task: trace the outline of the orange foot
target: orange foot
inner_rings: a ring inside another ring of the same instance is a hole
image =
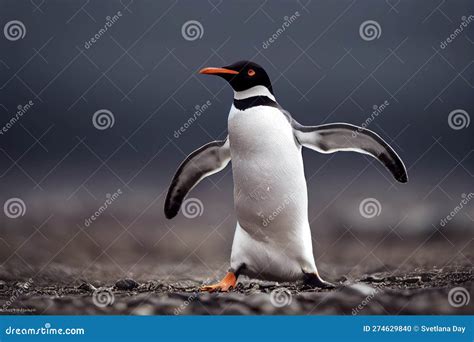
[[[209,292],[227,292],[233,288],[234,288],[237,282],[237,280],[236,275],[232,272],[228,272],[224,278],[218,283],[213,285],[203,286],[200,289],[200,291]]]

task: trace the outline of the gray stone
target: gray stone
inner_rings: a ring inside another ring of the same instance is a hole
[[[96,290],[96,288],[91,284],[87,283],[83,283],[77,288],[80,290],[88,292],[92,292]]]
[[[135,289],[140,285],[137,282],[132,279],[125,278],[127,279],[122,279],[116,282],[115,287],[119,290],[127,291]]]

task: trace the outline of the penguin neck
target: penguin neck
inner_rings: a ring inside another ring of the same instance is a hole
[[[260,85],[241,91],[234,91],[234,100],[243,100],[251,97],[255,97],[262,96],[267,97],[273,101],[276,101],[274,96],[270,90],[266,87],[261,85]]]

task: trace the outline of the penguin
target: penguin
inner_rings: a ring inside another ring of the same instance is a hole
[[[243,275],[257,279],[291,282],[302,281],[314,287],[329,288],[335,286],[321,278],[313,254],[312,241],[308,215],[308,197],[302,154],[303,147],[322,153],[332,153],[340,151],[351,151],[369,155],[379,160],[392,174],[397,181],[405,184],[408,180],[405,165],[392,147],[373,131],[347,123],[336,123],[313,126],[305,126],[297,122],[276,100],[269,76],[261,65],[248,61],[240,61],[226,67],[210,67],[199,70],[200,74],[219,76],[228,82],[233,89],[234,95],[228,118],[228,134],[225,139],[207,143],[190,154],[179,166],[170,184],[164,207],[165,216],[170,219],[176,216],[185,197],[201,180],[223,170],[231,160],[234,188],[234,204],[237,220],[230,258],[230,269],[222,280],[215,284],[201,287],[201,291],[228,291],[236,287],[238,276]]]

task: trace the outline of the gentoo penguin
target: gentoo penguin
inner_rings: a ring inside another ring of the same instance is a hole
[[[302,146],[323,153],[331,153],[339,151],[351,151],[366,154],[378,159],[393,175],[400,182],[404,183],[408,180],[405,166],[394,150],[378,135],[370,130],[345,123],[326,124],[317,126],[305,126],[298,123],[276,101],[269,76],[260,65],[246,60],[221,68],[204,68],[198,73],[221,76],[230,84],[234,91],[234,97],[228,119],[228,137],[223,140],[210,142],[191,153],[178,168],[167,193],[164,210],[168,220],[176,216],[185,197],[191,189],[203,179],[224,169],[231,159],[234,185],[234,201],[237,223],[232,248],[229,272],[218,284],[202,287],[201,291],[228,291],[235,286],[239,275],[246,275],[252,278],[280,281],[292,281],[303,280],[315,286],[328,287],[332,285],[320,278],[313,255],[311,234],[308,219],[308,197],[302,157]]]

